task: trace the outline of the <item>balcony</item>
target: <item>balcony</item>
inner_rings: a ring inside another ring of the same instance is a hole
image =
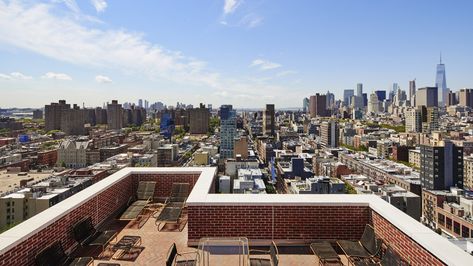
[[[115,260],[108,254],[103,255],[103,262],[117,262],[123,265],[139,264],[163,265],[169,248],[175,242],[180,252],[197,250],[200,240],[204,238],[231,238],[242,237],[247,238],[250,247],[267,247],[272,241],[276,242],[280,250],[280,265],[317,265],[317,257],[310,252],[308,245],[315,241],[359,240],[367,223],[374,227],[376,235],[392,248],[406,261],[414,265],[471,265],[472,257],[443,238],[376,196],[372,195],[287,195],[265,194],[252,195],[240,194],[214,194],[216,168],[126,168],[112,175],[0,235],[0,265],[32,265],[39,250],[59,239],[67,252],[71,252],[75,255],[93,255],[99,263],[99,254],[88,248],[77,248],[77,243],[72,236],[72,225],[86,216],[91,216],[93,224],[103,229],[113,229],[118,231],[117,241],[126,235],[142,236],[141,248],[131,253],[123,260]],[[123,211],[130,197],[135,194],[139,181],[156,181],[154,199],[157,203],[169,196],[172,183],[190,183],[191,189],[183,221],[181,231],[171,226],[158,232],[153,216],[143,222],[141,229],[115,219]],[[223,253],[218,263],[222,265],[236,265],[234,254]],[[342,256],[342,261],[347,264],[346,258]]]

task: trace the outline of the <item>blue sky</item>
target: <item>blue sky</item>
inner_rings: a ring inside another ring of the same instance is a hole
[[[472,63],[473,57],[473,24],[470,19],[473,1],[402,0],[394,1],[365,0],[287,1],[278,0],[138,1],[84,0],[18,1],[0,1],[0,107],[38,107],[59,99],[88,106],[96,106],[112,99],[136,102],[140,97],[151,102],[160,101],[173,105],[178,101],[196,105],[201,102],[217,105],[229,103],[239,107],[262,107],[266,103],[275,103],[277,107],[300,107],[303,97],[319,92],[332,91],[340,98],[343,89],[356,87],[356,83],[363,82],[366,91],[390,88],[395,81],[405,90],[408,86],[408,81],[416,78],[418,87],[434,85],[435,67],[442,51],[447,74],[447,84],[453,91],[466,87],[473,87]]]

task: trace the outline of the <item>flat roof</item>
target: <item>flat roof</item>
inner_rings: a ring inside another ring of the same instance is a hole
[[[1,193],[5,193],[5,192],[13,190],[16,186],[18,188],[20,185],[20,181],[24,179],[28,179],[33,178],[34,182],[35,181],[48,177],[54,174],[51,172],[28,172],[27,175],[18,175],[18,173],[9,173],[8,174],[6,170],[1,170],[0,173],[0,189]]]
[[[254,206],[367,206],[373,210],[423,247],[448,265],[468,265],[471,260],[471,256],[445,239],[395,207],[386,202],[378,196],[369,195],[327,194],[322,195],[310,194],[209,194],[218,168],[212,167],[187,167],[185,168],[126,168],[119,171],[44,211],[16,226],[0,235],[0,254],[4,253],[39,231],[45,228],[106,189],[132,174],[141,174],[154,173],[164,174],[168,173],[201,174],[187,200],[187,206],[233,206],[237,205]]]

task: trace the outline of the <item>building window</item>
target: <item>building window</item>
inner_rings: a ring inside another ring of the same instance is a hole
[[[452,219],[447,217],[446,220],[446,227],[448,230],[452,230]]]
[[[463,225],[462,226],[462,237],[469,238],[469,230],[470,232],[469,228]]]
[[[445,216],[443,214],[439,213],[438,214],[438,223],[443,226],[445,226]]]
[[[460,224],[458,222],[454,221],[454,233],[455,233],[459,235],[460,235]]]

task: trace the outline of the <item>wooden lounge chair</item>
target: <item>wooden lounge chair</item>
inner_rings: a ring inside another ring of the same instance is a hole
[[[337,243],[343,251],[349,260],[353,265],[356,260],[361,260],[370,259],[378,255],[381,249],[382,240],[376,238],[374,229],[371,225],[367,224],[365,227],[365,229],[360,241],[353,241],[341,240],[337,241]]]
[[[117,232],[113,230],[103,231],[99,231],[93,226],[92,220],[90,216],[88,216],[76,223],[73,227],[73,235],[75,240],[82,246],[100,246],[103,252],[112,239],[116,237]]]
[[[169,249],[166,261],[166,266],[193,266],[197,265],[198,259],[198,253],[195,251],[180,253],[178,251],[175,243],[173,243]],[[184,258],[186,255],[190,255],[191,254],[195,254],[195,258]],[[181,256],[183,259],[180,259]]]
[[[254,257],[250,257],[250,266],[278,266],[279,262],[279,256],[278,249],[274,241],[272,241],[271,244],[270,249],[266,251],[267,250],[250,250],[250,254],[252,252],[265,253],[270,255],[270,257],[268,258]]]
[[[93,263],[93,257],[85,257],[71,258],[65,253],[60,241],[57,241],[40,251],[35,257],[34,262],[35,260],[35,265],[39,266],[62,265],[66,265],[85,266],[89,265]]]
[[[125,211],[119,218],[121,220],[133,220],[137,218],[141,213],[146,206],[153,200],[155,190],[156,182],[148,181],[141,181],[139,183],[136,195],[136,199]]]

